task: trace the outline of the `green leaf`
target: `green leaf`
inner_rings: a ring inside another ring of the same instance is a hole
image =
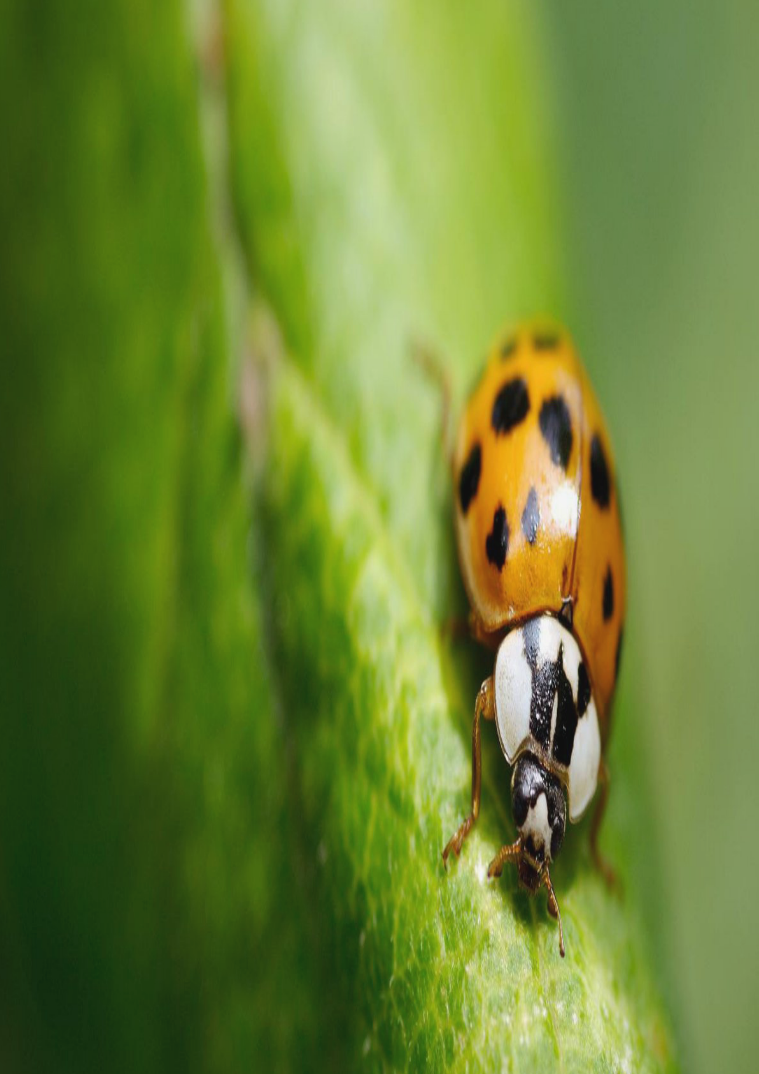
[[[487,663],[441,643],[438,622],[463,607],[449,524],[450,492],[439,452],[439,400],[407,360],[411,338],[427,337],[450,363],[459,396],[499,320],[541,309],[564,316],[551,137],[544,102],[548,76],[530,4],[487,2],[475,14],[451,5],[225,4],[229,166],[252,283],[275,311],[288,353],[270,372],[267,450],[253,459],[264,476],[253,512],[238,422],[237,302],[245,287],[227,214],[225,119],[212,66],[221,41],[204,6],[124,0],[38,6],[19,0],[0,12],[0,60],[8,166],[0,170],[0,308],[7,359],[0,366],[0,451],[5,519],[0,531],[0,707],[4,731],[0,779],[0,1020],[8,1068],[68,1070],[257,1069],[266,1055],[274,1069],[381,1067],[664,1069],[673,1064],[669,1030],[652,975],[636,892],[640,814],[633,755],[619,758],[607,846],[622,865],[632,896],[615,903],[589,870],[582,829],[556,872],[569,953],[559,962],[554,924],[506,878],[496,887],[484,882],[483,864],[512,827],[504,806],[507,775],[491,736],[486,745],[482,823],[447,876],[438,852],[468,804],[470,703]]]
[[[290,1003],[306,1030],[315,1020],[305,912],[291,916],[279,893],[294,888],[292,868],[279,851],[294,827],[283,789],[267,777],[281,737],[273,714],[259,609],[251,579],[251,517],[217,253],[212,242],[193,53],[181,4],[121,3],[46,4],[44,12],[21,0],[0,15],[0,63],[7,144],[0,182],[3,361],[0,365],[0,451],[4,512],[0,536],[0,701],[3,735],[0,768],[0,1020],[6,1069],[72,1071],[252,1068],[262,1047],[294,1067],[296,1014],[285,1023],[276,1013]]]
[[[489,338],[504,319],[541,311],[564,314],[550,129],[543,98],[547,74],[528,5],[391,4],[371,11],[350,3],[256,3],[228,0],[230,159],[242,232],[255,281],[276,314],[288,356],[275,363],[263,484],[264,551],[275,673],[294,770],[288,783],[304,825],[295,852],[322,924],[322,989],[333,1010],[328,1032],[342,1040],[347,1063],[395,1069],[663,1070],[675,1067],[669,1029],[653,977],[630,861],[636,827],[612,818],[605,838],[628,883],[628,898],[616,901],[590,869],[585,827],[572,832],[555,880],[564,919],[568,958],[559,959],[556,930],[542,902],[519,893],[513,874],[495,886],[485,880],[486,863],[514,830],[507,811],[508,773],[489,737],[481,820],[458,863],[444,874],[439,851],[468,808],[470,712],[479,680],[488,672],[440,643],[439,622],[461,607],[450,530],[450,495],[439,448],[439,400],[408,360],[412,339],[432,339],[460,387],[474,375]],[[636,771],[620,757],[619,782]]]

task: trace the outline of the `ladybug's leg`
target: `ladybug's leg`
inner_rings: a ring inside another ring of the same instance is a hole
[[[601,853],[598,846],[598,836],[607,805],[610,785],[610,774],[605,760],[602,756],[600,763],[598,776],[599,784],[599,797],[592,820],[590,836],[591,855],[595,866],[604,878],[609,887],[614,888],[620,886],[614,869]]]
[[[564,958],[565,954],[562,925],[558,902],[556,897],[547,867],[542,874],[542,883],[547,888],[548,894],[548,908],[549,914],[557,920],[559,929],[559,948],[561,957]]]
[[[442,624],[440,629],[442,637],[457,642],[467,640],[472,636],[471,625],[471,612],[469,616],[452,616],[446,619]]]
[[[455,616],[445,620],[441,628],[442,636],[455,641],[459,641],[472,639],[490,649],[496,651],[503,637],[503,632],[488,632],[474,610],[470,610],[467,616]]]
[[[443,861],[447,864],[447,858],[452,850],[458,858],[464,841],[478,817],[480,804],[481,776],[480,717],[490,720],[495,719],[494,683],[492,675],[483,682],[477,696],[475,707],[472,736],[472,799],[471,812],[447,844],[442,853]]]
[[[489,878],[500,877],[502,873],[504,864],[508,861],[518,860],[522,851],[521,839],[519,837],[514,844],[503,846],[493,860],[489,864],[487,874]]]
[[[413,359],[423,372],[439,389],[441,404],[441,444],[446,463],[453,471],[454,448],[451,424],[451,391],[450,378],[448,372],[437,354],[425,344],[417,340],[411,343],[411,354]]]
[[[474,610],[471,610],[468,618],[468,628],[471,638],[487,648],[495,652],[499,647],[504,635],[503,631],[488,631]]]

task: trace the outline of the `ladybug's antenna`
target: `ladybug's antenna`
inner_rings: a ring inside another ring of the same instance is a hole
[[[540,883],[546,887],[548,892],[548,913],[557,920],[559,931],[559,947],[561,958],[565,957],[562,922],[558,904],[547,865],[544,865],[538,876],[535,886],[529,885],[529,890],[535,891]],[[518,863],[523,860],[524,853],[521,834],[514,843],[502,847],[494,859],[490,862],[487,874],[489,878],[500,877],[505,863],[511,861]]]
[[[546,867],[543,873],[542,880],[548,891],[548,912],[558,921],[559,935],[559,948],[561,957],[565,958],[565,951],[563,937],[563,932],[561,918],[558,904],[550,877],[549,871]]]
[[[454,458],[454,431],[451,425],[451,398],[452,394],[449,374],[440,357],[433,348],[420,340],[414,339],[411,343],[410,354],[412,359],[430,381],[437,387],[440,396],[441,418],[441,440],[443,452],[447,464],[453,472]]]

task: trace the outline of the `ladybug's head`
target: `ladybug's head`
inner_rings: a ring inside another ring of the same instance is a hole
[[[512,781],[512,811],[519,833],[521,848],[518,864],[520,883],[531,892],[536,891],[542,881],[542,875],[551,861],[555,860],[562,846],[566,824],[566,806],[564,792],[559,780],[544,767],[535,755],[528,752],[521,756],[514,767]]]

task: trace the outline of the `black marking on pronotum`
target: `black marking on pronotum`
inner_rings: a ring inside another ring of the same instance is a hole
[[[557,718],[553,746],[553,757],[559,763],[568,767],[571,761],[575,735],[577,727],[577,713],[569,682],[564,674],[559,684]]]
[[[494,514],[492,531],[486,538],[486,552],[488,561],[501,571],[504,565],[508,551],[509,537],[509,528],[505,510],[500,504]]]
[[[540,514],[537,493],[534,485],[530,490],[522,516],[521,520],[522,530],[527,541],[531,546],[535,542],[540,522]]]
[[[608,507],[610,500],[610,479],[608,466],[602,443],[598,434],[594,434],[592,438],[590,452],[591,484],[591,490],[593,498],[600,507],[604,508]]]
[[[621,654],[623,642],[624,632],[623,628],[620,628],[620,631],[617,645],[615,659],[615,682],[618,677],[620,664]]]
[[[604,583],[602,605],[603,621],[607,621],[612,617],[614,610],[614,594],[613,579],[610,565],[608,565]]]
[[[575,734],[578,722],[578,714],[570,683],[563,668],[563,653],[560,648],[559,657],[560,669],[557,679],[557,715],[553,746],[553,756],[558,763],[568,766],[571,760]]]
[[[544,750],[548,750],[551,737],[551,727],[554,705],[557,711],[552,750],[553,757],[560,765],[570,766],[578,721],[587,709],[590,699],[590,684],[584,664],[580,662],[578,669],[578,699],[575,703],[572,687],[563,665],[564,648],[560,643],[556,661],[548,660],[538,667],[539,635],[538,619],[533,619],[523,626],[525,656],[532,673],[530,713],[530,734]]]
[[[510,357],[515,353],[517,346],[517,341],[516,337],[509,337],[501,344],[500,355],[501,359],[504,360]]]
[[[560,338],[558,332],[547,330],[534,333],[533,338],[533,345],[536,350],[540,351],[551,350],[557,348],[559,344]]]
[[[547,751],[549,745],[553,705],[558,683],[558,668],[557,663],[547,661],[534,672],[532,678],[532,684],[530,718],[530,731],[535,740]]]
[[[491,417],[491,424],[496,434],[506,434],[523,421],[529,411],[530,404],[527,384],[523,378],[517,377],[506,382],[499,391],[494,400]]]
[[[539,424],[542,435],[549,448],[552,461],[566,472],[571,452],[573,437],[570,414],[566,401],[560,394],[549,398],[542,405],[539,417]]]
[[[588,674],[584,663],[581,661],[578,667],[578,702],[577,706],[578,712],[578,717],[582,717],[587,709],[591,698],[591,689]]]
[[[466,514],[471,503],[477,494],[481,472],[481,448],[479,443],[475,443],[461,471],[459,483],[459,494],[462,513]]]
[[[537,668],[537,663],[539,651],[540,637],[540,622],[538,616],[527,621],[522,628],[525,657],[529,666],[534,672]]]

